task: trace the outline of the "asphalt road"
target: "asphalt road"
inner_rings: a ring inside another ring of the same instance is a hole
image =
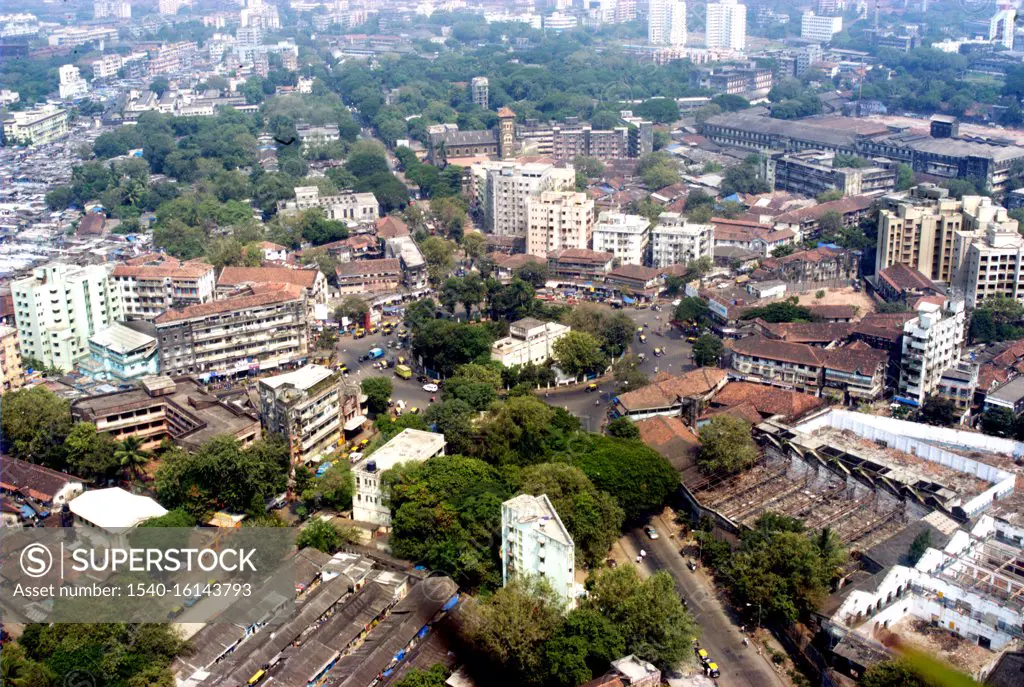
[[[646,359],[638,368],[650,379],[660,371],[676,374],[693,368],[692,359],[692,347],[677,330],[672,330],[667,324],[671,316],[671,305],[665,302],[660,313],[647,308],[639,310],[632,308],[623,310],[641,327],[645,325],[647,343],[641,343],[635,333],[628,352],[635,354],[646,353]],[[610,403],[614,395],[614,383],[607,383],[601,387],[600,396],[581,388],[570,391],[553,392],[546,400],[550,404],[563,407],[580,419],[586,430],[599,431],[602,424],[606,421]],[[667,352],[663,356],[655,357],[653,352],[655,348],[662,348]],[[662,335],[654,333],[660,328]]]
[[[372,362],[359,362],[359,357],[366,354],[370,349],[379,346],[386,350],[385,361],[400,355],[410,360],[411,354],[408,348],[400,349],[387,349],[388,341],[397,341],[397,336],[385,337],[379,333],[356,340],[348,335],[339,337],[336,359],[347,366],[349,370],[348,378],[358,380],[374,376],[384,376],[392,380],[394,390],[392,396],[395,401],[402,400],[406,402],[408,408],[417,407],[422,411],[428,406],[431,395],[440,399],[440,392],[432,394],[423,390],[422,383],[418,382],[415,375],[411,380],[405,380],[395,375],[393,368],[382,371],[375,369]]]
[[[702,627],[701,644],[720,668],[721,674],[718,683],[724,687],[777,687],[785,684],[771,668],[766,658],[758,655],[753,643],[745,648],[742,643],[742,635],[715,594],[710,580],[699,567],[696,572],[690,571],[686,565],[688,559],[679,553],[680,544],[675,537],[670,536],[673,528],[659,516],[651,521],[661,536],[656,540],[650,540],[640,528],[631,531],[624,538],[624,546],[632,556],[642,548],[647,554],[641,566],[646,572],[667,571],[674,579],[679,593]]]

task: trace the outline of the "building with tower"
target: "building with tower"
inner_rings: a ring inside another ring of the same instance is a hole
[[[497,157],[501,159],[509,159],[514,157],[516,148],[515,120],[516,116],[511,109],[504,107],[497,112],[499,123],[496,130],[474,130],[470,131],[446,130],[430,135],[428,157],[430,161],[439,166],[444,166],[450,159],[478,157]]]
[[[745,5],[739,4],[734,0],[722,0],[707,5],[706,26],[706,47],[711,48],[724,48],[740,51],[745,50],[746,38],[746,17],[747,9]]]
[[[499,121],[498,156],[502,159],[509,159],[514,156],[515,142],[515,114],[509,107],[502,107],[497,114]]]
[[[489,105],[489,80],[485,77],[474,77],[471,82],[471,94],[473,103],[484,109],[488,109]]]
[[[650,0],[648,15],[648,42],[655,45],[685,46],[687,38],[686,16],[687,6],[683,0]]]

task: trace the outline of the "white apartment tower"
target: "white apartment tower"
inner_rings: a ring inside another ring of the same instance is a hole
[[[655,45],[685,46],[687,38],[686,14],[688,9],[684,0],[650,0],[648,16],[648,42]]]
[[[650,237],[650,222],[643,216],[603,210],[599,215],[593,231],[593,250],[612,253],[622,264],[644,265],[647,254]]]
[[[411,462],[419,463],[444,454],[445,440],[442,434],[408,428],[404,430],[393,438],[367,458],[360,461],[352,469],[355,485],[352,515],[353,520],[372,524],[386,528],[391,527],[391,506],[382,485],[382,473],[393,468],[399,464]]]
[[[34,269],[32,276],[14,281],[11,286],[16,322],[23,357],[36,359],[44,364],[65,371],[72,370],[76,361],[89,355],[89,338],[114,323],[123,319],[123,305],[120,290],[105,267],[98,265],[82,267],[58,263]]]
[[[474,77],[471,81],[471,95],[473,103],[484,109],[488,109],[489,105],[489,80],[485,77]]]
[[[835,35],[843,30],[842,16],[823,16],[817,15],[812,11],[807,11],[801,17],[801,38],[822,43],[829,43]]]
[[[502,536],[501,547],[503,586],[518,577],[542,579],[570,607],[575,601],[576,595],[574,542],[546,494],[537,496],[522,494],[502,503]]]
[[[88,92],[88,83],[81,76],[78,68],[72,64],[68,64],[60,67],[58,71],[59,75],[59,94],[61,99],[71,99],[80,97],[84,95]]]
[[[1004,47],[1009,50],[1013,50],[1015,32],[1016,10],[1007,6],[998,10],[996,14],[991,18],[989,26],[989,40]]]
[[[483,216],[485,227],[498,236],[526,237],[528,224],[527,201],[545,191],[570,191],[575,189],[575,170],[571,167],[562,168],[544,163],[523,163],[492,161],[472,165],[474,204]]]
[[[706,47],[711,48],[726,48],[739,51],[745,50],[746,38],[746,19],[747,9],[745,5],[739,4],[734,0],[722,0],[707,5],[706,24]]]
[[[714,235],[714,224],[691,224],[679,213],[667,213],[660,214],[657,224],[651,229],[651,265],[656,268],[663,268],[677,264],[686,264],[703,257],[713,257]]]
[[[966,317],[963,301],[948,302],[945,309],[934,303],[922,302],[918,308],[918,316],[904,324],[899,383],[900,396],[922,403],[935,392],[944,371],[953,366],[959,361],[964,340]]]
[[[546,191],[527,200],[527,211],[528,219],[526,253],[545,258],[549,252],[570,248],[587,249],[590,244],[593,226],[594,201],[581,192],[569,191]]]

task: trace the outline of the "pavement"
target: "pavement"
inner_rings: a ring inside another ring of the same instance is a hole
[[[722,675],[716,682],[723,687],[783,687],[788,684],[775,671],[767,657],[760,654],[755,642],[746,647],[742,643],[743,636],[716,592],[712,581],[702,568],[690,572],[686,564],[687,560],[679,551],[681,544],[674,532],[678,529],[661,515],[650,520],[660,535],[657,540],[650,540],[640,527],[627,532],[617,545],[632,562],[642,548],[647,553],[638,567],[644,576],[665,569],[675,580],[677,589],[702,628],[701,645],[718,665]]]
[[[344,335],[339,337],[335,359],[349,368],[348,378],[358,381],[368,377],[383,376],[392,380],[393,386],[392,398],[396,401],[401,400],[406,402],[408,408],[417,407],[423,412],[429,404],[431,396],[440,397],[440,391],[432,394],[422,389],[423,384],[416,380],[416,374],[411,380],[405,380],[395,375],[394,368],[381,371],[374,368],[372,361],[360,362],[359,357],[366,354],[372,347],[382,347],[386,352],[385,361],[397,356],[404,356],[407,360],[412,358],[409,348],[397,349],[387,349],[388,341],[397,341],[397,336],[385,337],[380,332],[357,340],[350,335]]]
[[[635,333],[629,349],[630,354],[646,353],[646,359],[638,368],[651,379],[660,371],[678,374],[695,367],[692,363],[692,346],[686,342],[686,336],[668,326],[672,308],[669,303],[663,303],[661,312],[645,309],[628,308],[624,310],[640,327],[646,325],[647,343],[641,343]],[[608,413],[616,384],[610,381],[601,386],[599,397],[592,392],[585,392],[585,384],[570,391],[554,391],[545,399],[549,404],[562,407],[580,419],[585,430],[597,432],[608,419]],[[663,348],[667,353],[656,358],[653,353],[655,348]],[[662,335],[654,333],[660,328]]]

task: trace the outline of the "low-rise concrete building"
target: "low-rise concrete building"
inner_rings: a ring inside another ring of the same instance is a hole
[[[286,284],[296,286],[302,289],[306,297],[308,311],[311,316],[316,305],[326,305],[328,301],[328,285],[326,277],[317,269],[294,269],[287,267],[247,267],[225,266],[217,279],[217,295],[221,298],[231,295],[241,288],[262,285],[277,285]]]
[[[554,322],[543,322],[534,318],[525,318],[510,324],[510,335],[493,342],[491,349],[491,359],[500,362],[505,366],[524,365],[528,363],[541,364],[554,357],[553,348],[555,343],[571,331],[570,327]]]
[[[125,318],[152,320],[158,315],[170,309],[212,301],[215,296],[215,270],[212,265],[199,261],[183,261],[161,254],[138,257],[126,264],[116,266],[111,275],[114,282],[119,285],[124,302]]]
[[[85,373],[94,378],[122,382],[157,374],[159,370],[158,342],[155,337],[121,323],[115,323],[89,338],[89,357],[78,365]]]
[[[713,257],[715,242],[715,227],[711,224],[690,224],[681,213],[665,212],[660,215],[657,222],[651,231],[651,265],[658,268],[664,268],[676,264],[687,264],[703,257]]]
[[[68,134],[69,130],[67,111],[52,105],[45,105],[34,109],[10,113],[3,123],[4,140],[9,145],[19,145],[36,146],[51,143]]]
[[[293,214],[309,209],[318,208],[322,209],[327,220],[346,221],[354,223],[375,221],[380,213],[379,203],[373,193],[357,193],[350,191],[330,196],[321,196],[317,186],[295,187],[295,199],[278,201],[278,211],[283,214]]]
[[[613,267],[614,255],[608,252],[602,252],[584,249],[564,249],[548,254],[547,259],[549,274],[549,279],[574,283],[602,280]]]
[[[402,281],[402,273],[401,262],[400,258],[384,258],[380,259],[360,260],[339,264],[336,269],[336,275],[339,293],[343,295],[369,293],[390,292],[398,289]]]
[[[156,376],[144,378],[138,388],[98,395],[75,400],[71,406],[72,417],[77,420],[94,424],[98,431],[108,433],[118,442],[129,436],[138,437],[143,443],[143,448],[148,450],[158,447],[166,438],[190,450],[196,450],[204,443],[217,436],[228,435],[234,437],[245,447],[261,437],[261,428],[259,418],[211,395],[194,378]]]
[[[352,517],[355,521],[368,523],[389,529],[391,525],[391,509],[381,484],[382,473],[402,463],[411,462],[423,462],[436,456],[444,455],[445,447],[445,439],[443,434],[412,429],[405,429],[368,457],[352,467],[355,483]]]

